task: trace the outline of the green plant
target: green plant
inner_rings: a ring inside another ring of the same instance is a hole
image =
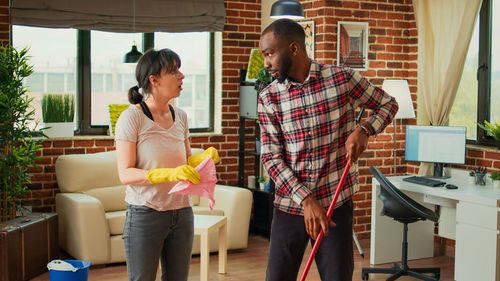
[[[470,171],[469,174],[469,176],[474,177],[475,177],[476,174],[475,171]]]
[[[500,140],[500,119],[497,121],[499,122],[491,123],[485,120],[484,123],[484,125],[478,123],[478,126],[484,130],[487,134],[487,135],[491,136],[496,140]]]
[[[259,183],[265,183],[265,179],[266,181],[265,177],[259,177],[258,180]]]
[[[27,96],[27,90],[22,83],[24,78],[30,75],[33,71],[33,67],[28,62],[27,49],[17,50],[10,45],[0,46],[0,222],[6,221],[15,218],[16,208],[20,207],[21,199],[28,191],[27,185],[30,181],[29,167],[36,167],[37,154],[41,149],[41,139],[33,139],[36,132],[30,129],[28,124],[34,120],[34,107],[30,104],[34,99]]]
[[[496,180],[500,181],[500,172],[494,171],[492,171],[490,176],[492,180]]]
[[[41,102],[43,123],[67,122],[73,122],[74,116],[74,94],[44,94]]]
[[[272,82],[272,76],[267,69],[266,70],[262,64],[260,71],[257,74],[257,79],[254,87],[257,91],[257,94],[261,94],[259,93],[268,85]]]

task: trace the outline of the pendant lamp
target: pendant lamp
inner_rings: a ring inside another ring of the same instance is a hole
[[[137,50],[137,47],[134,41],[130,52],[126,53],[124,57],[124,62],[127,63],[136,63],[142,55],[142,53]],[[133,0],[133,31],[135,34],[135,0]]]
[[[304,15],[302,5],[298,2],[294,0],[278,0],[272,5],[271,10],[270,17],[274,19],[284,18],[293,19],[303,19]]]

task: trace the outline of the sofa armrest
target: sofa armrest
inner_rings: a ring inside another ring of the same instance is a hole
[[[227,220],[228,246],[229,249],[237,249],[246,248],[248,243],[248,238],[250,218],[253,199],[252,193],[247,189],[233,186],[221,185],[216,185],[214,194],[215,202],[214,209],[223,210]],[[208,206],[208,200],[205,198],[200,198],[200,205]]]
[[[103,206],[97,198],[89,195],[78,193],[58,193],[55,198],[56,204],[56,211],[59,217],[59,231],[60,247],[76,259],[91,261],[93,265],[102,264],[107,263],[110,259],[110,233]]]

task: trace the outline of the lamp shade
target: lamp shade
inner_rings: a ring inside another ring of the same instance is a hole
[[[398,119],[402,119],[415,118],[415,114],[412,101],[408,83],[407,80],[384,80],[382,87],[382,89],[395,98],[399,106],[398,111],[394,118]]]
[[[294,0],[280,0],[278,1],[277,1],[272,5],[271,10],[270,17],[276,19],[282,18],[297,19],[303,19],[304,15],[302,5],[298,2]]]
[[[127,53],[126,54],[124,57],[124,62],[127,63],[136,63],[142,55],[137,49],[137,46],[134,44],[132,47],[131,51]]]

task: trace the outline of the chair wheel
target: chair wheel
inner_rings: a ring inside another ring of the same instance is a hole
[[[368,280],[369,278],[369,274],[365,272],[363,272],[362,275],[362,280]]]

